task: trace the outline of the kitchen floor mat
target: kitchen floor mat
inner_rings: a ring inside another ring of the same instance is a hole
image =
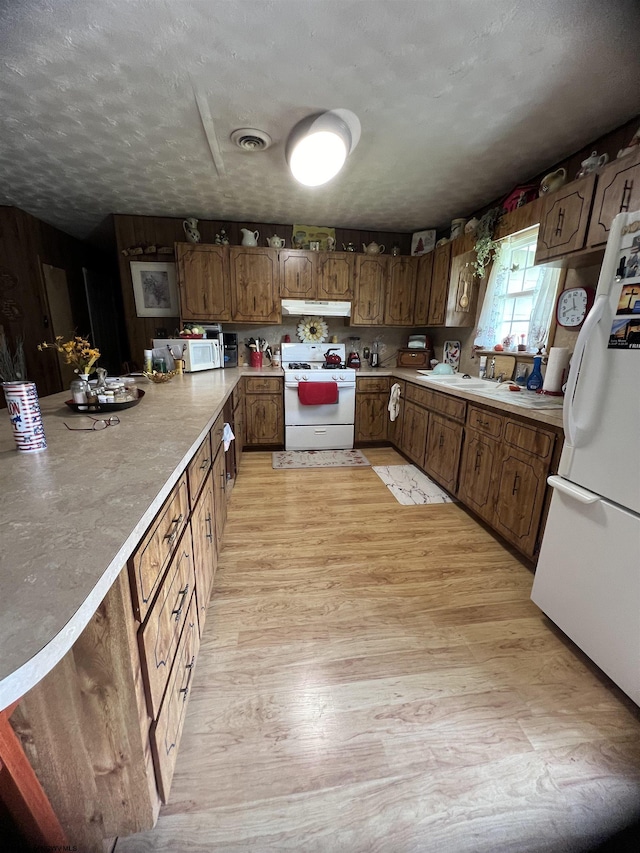
[[[365,456],[358,450],[323,450],[319,451],[280,451],[272,453],[272,469],[287,469],[329,467],[362,467],[371,465]]]
[[[414,505],[456,502],[458,501],[442,489],[416,467],[412,465],[400,465],[396,466],[373,466],[372,469],[385,484],[400,504],[407,505]]]

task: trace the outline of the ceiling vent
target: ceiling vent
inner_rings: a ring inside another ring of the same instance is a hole
[[[240,148],[246,151],[262,151],[267,149],[272,143],[270,136],[263,131],[252,128],[241,128],[234,131],[231,135],[231,140]]]

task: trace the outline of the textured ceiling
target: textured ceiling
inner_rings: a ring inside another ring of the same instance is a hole
[[[79,237],[87,237],[110,212],[254,221],[292,222],[402,231],[444,225],[453,217],[469,213],[640,112],[640,2],[631,0],[229,0],[0,0],[0,203],[15,205]],[[287,134],[297,121],[313,112],[335,107],[349,108],[361,118],[362,138],[342,173],[324,188],[301,188],[290,177],[283,157]],[[271,135],[274,145],[263,153],[249,153],[234,147],[228,136],[235,128],[258,127]]]

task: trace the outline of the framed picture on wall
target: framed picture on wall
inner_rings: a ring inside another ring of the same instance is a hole
[[[425,231],[416,232],[412,235],[411,254],[413,256],[419,256],[428,252],[434,249],[436,233],[435,229],[423,230]]]
[[[176,282],[175,263],[169,262],[155,262],[131,261],[130,265],[137,317],[177,317],[179,312]]]

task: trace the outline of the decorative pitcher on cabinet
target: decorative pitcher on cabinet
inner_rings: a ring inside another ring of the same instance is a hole
[[[247,229],[243,228],[241,229],[242,237],[241,245],[246,246],[258,246],[259,231],[251,231]]]

